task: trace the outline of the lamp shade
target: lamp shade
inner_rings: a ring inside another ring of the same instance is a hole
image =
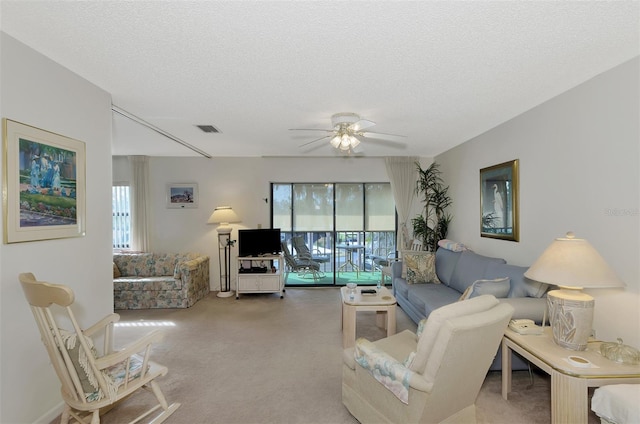
[[[574,233],[570,232],[563,238],[556,238],[551,244],[524,274],[529,279],[568,288],[603,288],[624,287],[625,284],[608,265],[602,257],[589,242],[584,239],[575,238]]]
[[[222,206],[214,208],[215,209],[209,218],[207,222],[209,224],[214,224],[218,223],[224,225],[231,223],[240,222],[240,220],[238,216],[233,210],[230,206]]]

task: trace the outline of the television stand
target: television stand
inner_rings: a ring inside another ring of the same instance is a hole
[[[266,255],[255,257],[238,257],[238,269],[236,299],[239,299],[239,294],[264,293],[279,293],[282,300],[284,292],[284,281],[283,277],[284,269],[284,261],[282,255]],[[267,263],[271,261],[277,261],[278,265],[275,273],[267,265],[266,269],[262,264],[263,262]],[[247,262],[249,262],[249,267],[242,267]]]

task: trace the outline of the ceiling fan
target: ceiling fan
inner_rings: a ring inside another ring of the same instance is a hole
[[[330,145],[345,154],[358,153],[357,148],[360,144],[362,138],[378,139],[398,143],[406,136],[365,131],[363,130],[376,126],[375,122],[363,119],[358,114],[349,112],[343,112],[332,115],[331,120],[333,129],[311,129],[307,128],[289,129],[293,131],[319,131],[327,133],[327,135],[303,144],[299,146],[301,148],[326,139],[330,139]]]

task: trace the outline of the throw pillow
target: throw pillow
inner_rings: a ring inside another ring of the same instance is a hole
[[[113,278],[119,278],[121,277],[121,273],[119,269],[115,263],[114,261],[113,263]]]
[[[510,290],[510,277],[505,277],[489,280],[485,279],[477,280],[464,292],[467,293],[467,298],[471,298],[486,294],[491,295],[497,298],[506,298]]]
[[[97,379],[90,366],[85,351],[78,340],[78,334],[60,329],[62,340],[71,360],[78,376],[83,390],[86,396],[89,396],[93,393],[98,391],[99,387]],[[94,359],[97,355],[91,338],[81,335],[87,343]]]
[[[443,240],[438,241],[438,246],[447,250],[449,250],[455,252],[461,252],[467,249],[465,245],[461,243],[455,242],[451,240],[445,239],[441,239]]]
[[[510,277],[511,288],[508,297],[533,297],[538,298],[543,297],[550,285],[528,279],[524,275],[528,267],[505,264],[492,263],[487,266],[486,272],[483,275],[484,278],[491,279],[505,276]]]
[[[406,279],[408,284],[425,283],[440,283],[436,274],[435,263],[435,256],[432,252],[420,251],[405,251],[403,254],[403,263],[406,263],[407,270]]]

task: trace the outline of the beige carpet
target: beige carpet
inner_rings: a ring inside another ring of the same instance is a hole
[[[146,326],[136,327],[121,327],[116,330],[116,344],[124,344],[151,328],[150,324],[167,323],[165,341],[154,349],[154,360],[169,367],[169,374],[158,380],[169,402],[177,401],[183,404],[166,423],[214,423],[358,423],[341,403],[341,340],[339,291],[334,288],[288,288],[282,300],[276,295],[245,295],[240,298],[218,298],[212,294],[187,310],[159,310],[119,311],[122,321],[131,321]],[[549,379],[542,373],[534,373],[534,385],[530,388],[528,372],[514,372],[513,391],[509,401],[503,401],[500,392],[500,373],[492,372],[488,376],[477,400],[478,421],[482,423],[550,423],[550,398]],[[143,394],[131,398],[104,416],[102,422],[106,424],[122,423],[138,415],[142,407],[151,403],[151,395]],[[385,331],[376,327],[374,313],[358,313],[357,336],[375,339],[384,337]],[[416,325],[398,308],[396,330],[410,329],[415,332]],[[592,413],[590,423],[600,422]]]

